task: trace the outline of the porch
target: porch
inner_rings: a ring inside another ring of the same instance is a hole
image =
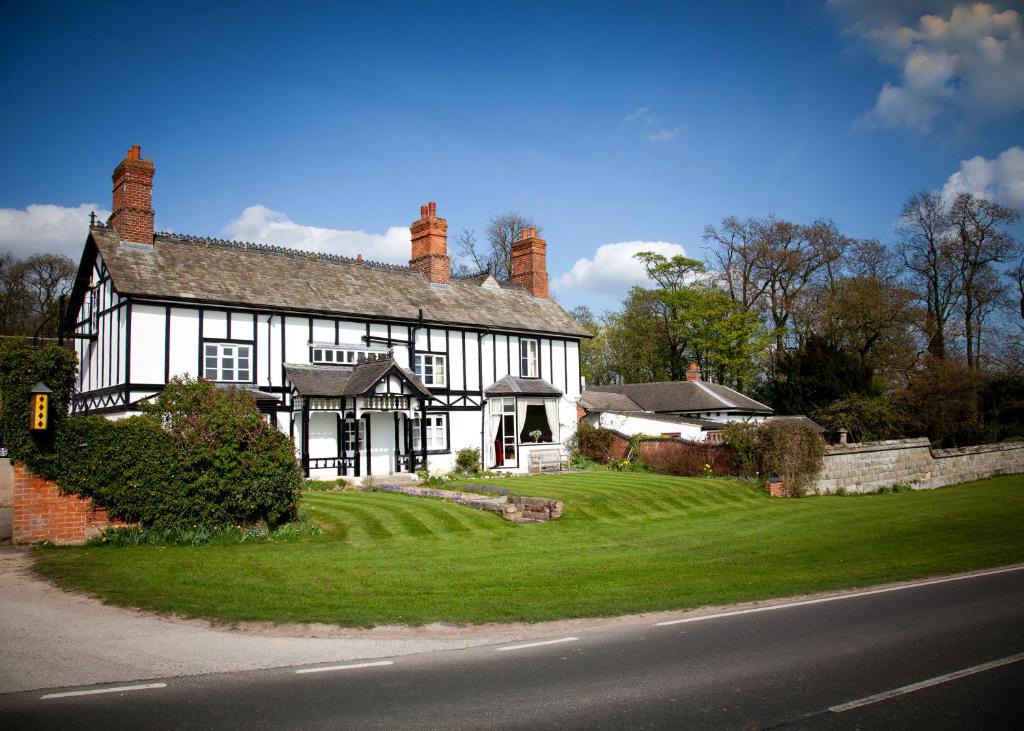
[[[292,429],[300,462],[307,477],[351,477],[382,476],[414,472],[425,467],[428,421],[424,416],[431,394],[415,376],[388,357],[362,362],[354,367],[330,366],[286,365],[285,370],[292,384]]]

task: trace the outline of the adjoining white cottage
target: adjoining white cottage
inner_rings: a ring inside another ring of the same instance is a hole
[[[130,414],[175,376],[193,375],[251,391],[270,422],[292,437],[306,475],[321,478],[379,476],[422,469],[445,472],[453,467],[455,453],[462,448],[480,448],[485,467],[525,472],[531,448],[561,449],[562,439],[573,432],[580,389],[579,341],[589,334],[547,294],[546,242],[529,229],[514,245],[512,282],[500,283],[485,273],[465,278],[452,277],[447,248],[447,221],[437,216],[434,202],[423,206],[411,229],[411,259],[408,267],[276,247],[153,231],[152,165],[135,146],[113,172],[113,212],[107,222],[92,224],[65,317],[64,336],[74,338],[81,366],[72,410],[117,418]]]
[[[759,422],[774,418],[772,408],[723,385],[703,382],[696,363],[691,363],[684,381],[673,381],[588,387],[579,400],[580,416],[593,426],[608,428],[626,437],[643,434],[679,437],[691,441],[720,441],[726,424],[732,421]]]

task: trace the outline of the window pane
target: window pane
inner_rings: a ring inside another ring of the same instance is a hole
[[[244,369],[240,366],[238,373],[238,381],[248,382],[250,379],[250,373],[248,369]]]

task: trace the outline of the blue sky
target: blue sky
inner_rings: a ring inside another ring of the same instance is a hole
[[[919,189],[967,190],[1024,206],[1024,45],[1020,4],[853,0],[730,3],[563,2],[473,3],[71,3],[7,0],[0,4],[0,84],[8,100],[0,123],[0,248],[19,254],[54,249],[78,257],[90,207],[110,208],[110,173],[130,145],[138,143],[157,169],[154,197],[158,229],[247,239],[398,261],[408,258],[407,227],[425,201],[435,199],[453,234],[463,228],[483,230],[489,215],[512,209],[533,215],[545,231],[554,295],[567,306],[613,307],[637,274],[628,257],[638,247],[703,256],[702,230],[728,216],[778,215],[800,221],[832,217],[848,235],[888,240],[905,196]]]

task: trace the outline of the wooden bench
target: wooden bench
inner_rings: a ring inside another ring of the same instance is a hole
[[[529,472],[559,471],[562,467],[562,458],[561,451],[557,449],[543,449],[529,452],[529,463],[528,468]]]

